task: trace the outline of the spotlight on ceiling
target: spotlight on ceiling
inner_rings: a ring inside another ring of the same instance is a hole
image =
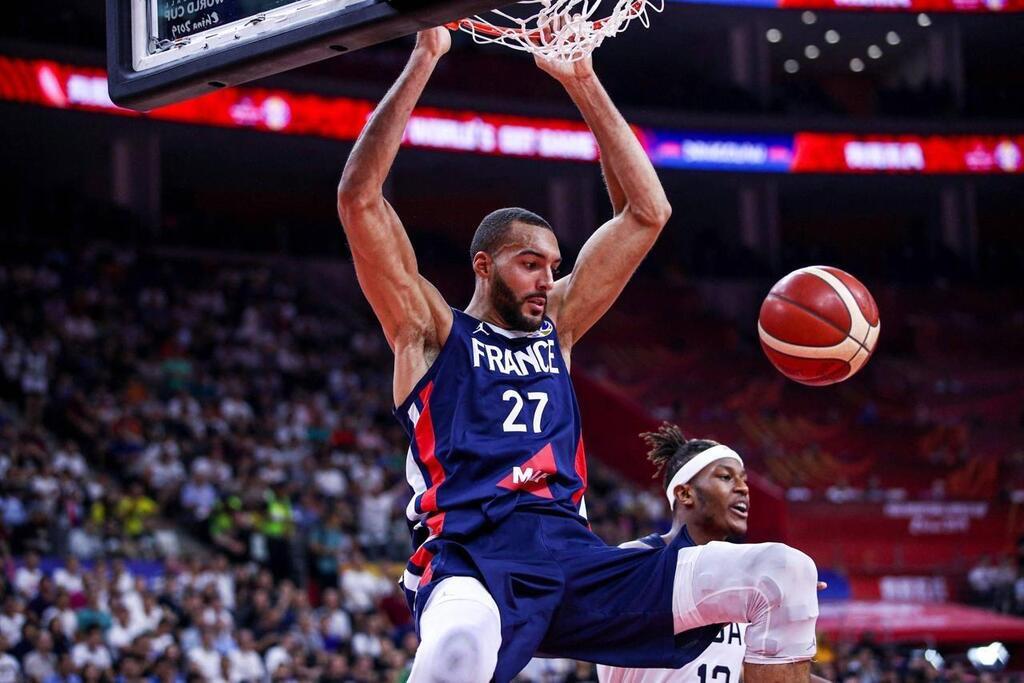
[[[811,25],[815,24],[817,20],[817,16],[814,12],[807,10],[802,13],[801,19],[804,24]]]
[[[917,22],[919,26],[923,27],[927,27],[931,26],[932,22],[929,16],[925,13],[920,13],[917,17]]]
[[[766,38],[769,42],[774,43],[778,43],[782,41],[783,35],[779,29],[775,28],[770,28],[766,33]]]
[[[832,44],[837,44],[840,40],[840,35],[835,29],[831,29],[825,32],[825,39],[827,43]]]
[[[868,47],[867,52],[868,56],[872,59],[879,59],[883,54],[883,52],[879,46],[873,44]]]
[[[798,72],[800,67],[799,62],[794,59],[789,59],[785,61],[784,66],[785,71],[790,74],[794,74]]]
[[[886,41],[889,45],[894,46],[901,44],[901,39],[898,33],[894,31],[889,31],[886,35]]]
[[[850,62],[850,68],[852,72],[858,73],[863,71],[865,67],[864,63],[861,59],[857,58],[853,58]]]

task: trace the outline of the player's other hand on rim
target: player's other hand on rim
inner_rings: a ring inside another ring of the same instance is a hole
[[[573,63],[560,60],[551,60],[535,55],[535,61],[538,67],[550,75],[564,85],[569,82],[574,81],[585,80],[595,75],[590,55]]]
[[[415,50],[422,51],[434,58],[439,58],[450,50],[452,40],[449,29],[441,26],[423,30],[417,33]]]
[[[591,56],[589,54],[584,58],[571,62],[555,59],[548,59],[535,54],[534,56],[537,66],[564,85],[574,80],[585,80],[595,75]],[[550,41],[554,33],[561,30],[566,21],[564,17],[559,17],[540,30],[545,41]]]

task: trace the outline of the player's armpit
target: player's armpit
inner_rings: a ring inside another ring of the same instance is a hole
[[[435,287],[419,274],[416,258],[406,232],[393,208],[382,196],[359,197],[339,192],[339,213],[351,250],[359,284],[379,321],[390,346],[395,352],[406,341],[413,340],[418,344],[440,347],[446,339],[452,323],[452,312]]]
[[[627,210],[614,217],[602,226],[590,237],[581,250],[574,269],[569,275],[557,281],[549,298],[549,313],[557,326],[563,347],[571,346],[604,315],[618,297],[634,272],[656,241],[662,226],[657,224],[642,224]]]

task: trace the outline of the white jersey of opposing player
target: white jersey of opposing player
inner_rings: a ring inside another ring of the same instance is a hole
[[[712,643],[698,658],[678,669],[627,669],[601,665],[597,666],[598,679],[602,683],[739,683],[746,649],[745,636],[747,624],[726,624]]]

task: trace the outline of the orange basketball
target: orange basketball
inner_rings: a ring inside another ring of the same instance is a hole
[[[759,316],[758,329],[762,348],[775,367],[787,377],[803,384],[820,386],[842,381],[852,376],[863,366],[873,353],[880,331],[880,320],[877,306],[870,292],[856,278],[837,268],[826,266],[809,266],[792,272],[774,285],[762,305]]]

